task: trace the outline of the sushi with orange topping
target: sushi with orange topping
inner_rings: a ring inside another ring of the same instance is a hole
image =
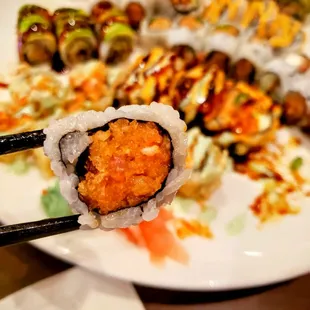
[[[146,106],[127,106],[116,110],[110,107],[103,112],[91,111],[68,117],[54,122],[45,130],[46,138],[44,145],[45,154],[50,158],[52,170],[60,179],[60,188],[62,194],[74,211],[80,213],[79,222],[93,228],[100,227],[104,229],[124,228],[139,223],[144,220],[149,221],[156,217],[161,206],[171,203],[177,191],[189,176],[189,171],[185,169],[186,150],[186,127],[184,123],[179,117],[179,113],[168,106],[156,103]]]

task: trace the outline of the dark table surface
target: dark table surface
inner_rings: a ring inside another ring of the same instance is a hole
[[[193,309],[197,310],[202,309],[216,310],[229,309],[249,309],[254,310],[259,309],[269,310],[267,309],[296,310],[300,309],[305,310],[310,309],[310,274],[295,280],[272,286],[247,290],[211,293],[205,292],[182,292],[154,289],[138,286],[135,287],[147,310],[151,310],[160,309],[160,310]],[[71,266],[52,257],[38,250],[27,244],[24,244],[0,249],[0,299],[26,286],[65,270],[71,267]]]

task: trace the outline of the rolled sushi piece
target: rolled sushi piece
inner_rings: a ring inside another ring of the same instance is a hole
[[[310,73],[308,69],[308,71],[301,73],[296,74],[290,78],[285,86],[284,90],[283,111],[283,119],[285,123],[292,125],[296,125],[303,128],[307,128],[308,131],[310,127],[309,119],[310,111],[310,91],[308,82],[310,77]]]
[[[208,35],[205,41],[204,51],[208,52],[213,51],[218,51],[224,53],[230,57],[234,57],[239,47],[241,42],[241,38],[239,29],[233,25],[227,24],[221,24],[223,25],[216,26]]]
[[[298,1],[282,0],[278,0],[277,3],[278,3],[280,12],[289,16],[299,21],[304,21],[307,16],[309,12],[309,3],[307,0],[305,1]]]
[[[175,54],[180,58],[184,60],[186,64],[185,67],[187,69],[194,67],[198,63],[198,59],[196,51],[190,46],[186,44],[177,44],[172,46],[171,51]]]
[[[163,40],[163,45],[169,47],[167,48],[171,48],[175,46],[186,46],[189,48],[187,49],[192,49],[196,54],[200,52],[202,52],[203,48],[203,40],[202,40],[204,32],[204,28],[197,31],[193,31],[187,28],[183,27],[177,27],[167,31]]]
[[[289,51],[292,52],[300,52],[305,41],[305,35],[302,28],[302,24],[298,21],[285,14],[279,13],[279,9],[274,1],[267,1],[259,3],[255,1],[256,3],[251,2],[249,5],[249,15],[245,14],[245,19],[251,16],[245,23],[241,22],[241,25],[247,29],[251,29],[254,39],[259,41],[263,44],[266,44],[272,48],[277,54]],[[255,11],[250,12],[252,7],[256,7]],[[256,26],[255,28],[251,28],[250,25]],[[254,19],[256,23],[252,23]]]
[[[205,136],[198,127],[194,127],[187,132],[188,142],[188,148],[187,165],[192,171],[191,178],[182,186],[178,192],[178,195],[187,198],[194,199],[198,201],[206,201],[216,189],[220,186],[222,177],[228,166],[229,159],[227,150],[222,150],[212,142],[212,138]]]
[[[250,61],[244,58],[242,58],[235,62],[231,70],[231,75],[230,73],[231,78],[237,81],[243,81],[249,84],[253,84],[255,81],[257,69],[256,68]]]
[[[183,14],[187,14],[198,9],[200,4],[199,1],[200,0],[170,0],[173,7],[177,12]]]
[[[310,66],[310,62],[309,58],[304,55],[295,53],[288,53],[281,56],[275,57],[270,61],[266,63],[263,67],[263,71],[272,73],[276,75],[280,78],[281,87],[280,89],[280,93],[283,97],[289,90],[297,90],[303,93],[308,90],[305,84],[306,80],[307,82],[306,74]]]
[[[277,128],[279,127],[282,110],[280,106],[273,103],[272,99],[256,88],[249,85],[243,82],[234,83],[227,81],[221,92],[216,95],[211,94],[206,101],[199,107],[199,112],[202,116],[205,132],[212,136],[215,143],[224,148],[228,148],[232,155],[240,157],[245,156],[251,151],[263,146],[274,138]]]
[[[92,29],[89,18],[84,11],[70,8],[62,8],[55,11],[53,16],[58,43],[58,46],[60,57],[66,66],[71,67],[74,65],[85,62],[97,56],[98,45],[96,37]]]
[[[170,33],[175,27],[174,21],[171,17],[164,15],[156,15],[144,20],[141,25],[140,33],[142,45],[148,50],[154,47],[162,45],[167,45],[168,38]],[[172,35],[171,37],[176,37]]]
[[[108,64],[113,65],[126,61],[134,50],[135,32],[130,26],[128,18],[124,12],[115,5],[108,1],[101,1],[92,8],[92,18],[95,25],[96,32],[100,42],[99,53],[100,58]]]
[[[172,81],[169,90],[169,97],[172,98],[173,106],[184,114],[185,123],[189,124],[194,121],[202,105],[208,102],[210,96],[219,94],[225,85],[225,74],[215,66],[211,67],[210,69],[203,65],[198,65],[185,72],[179,72]]]
[[[209,69],[215,66],[227,74],[228,73],[229,73],[231,62],[231,58],[225,53],[218,51],[214,50],[209,53],[206,56],[203,62],[206,69]]]
[[[271,97],[274,101],[278,101],[279,103],[281,96],[281,81],[280,77],[276,74],[272,72],[262,72],[258,77],[257,83],[260,89],[265,93]]]
[[[283,100],[283,112],[282,119],[285,124],[292,125],[301,125],[308,113],[307,101],[306,99],[300,92],[296,91],[289,91],[285,96]]]
[[[57,49],[56,39],[53,33],[53,27],[51,17],[48,11],[41,7],[34,5],[25,5],[19,10],[18,17],[17,31],[18,37],[18,48],[20,60],[27,62],[31,65],[37,65],[45,63],[51,63],[54,55]]]
[[[131,27],[136,31],[140,29],[140,26],[142,22],[146,16],[146,11],[145,7],[139,2],[133,1],[127,4],[124,10],[128,18],[128,21]]]
[[[169,106],[156,103],[146,106],[127,106],[119,109],[109,108],[103,112],[90,111],[55,121],[44,131],[46,138],[44,145],[45,154],[50,158],[52,170],[59,177],[61,193],[68,202],[74,212],[80,213],[79,222],[92,228],[98,227],[105,229],[123,228],[137,224],[144,220],[149,221],[156,217],[161,206],[171,203],[181,185],[188,179],[190,172],[185,169],[186,155],[187,150],[186,125],[179,117],[179,113]]]
[[[204,41],[206,36],[207,36],[209,29],[209,27],[203,23],[203,22],[199,16],[195,15],[186,15],[182,16],[178,16],[176,19],[176,23],[175,25],[176,29],[179,29],[184,32],[187,31],[186,35],[181,32],[177,35],[174,36],[179,37],[187,37],[188,41],[188,45],[192,46],[197,52],[201,52],[204,51]],[[171,47],[171,42],[170,45]]]
[[[248,5],[248,2],[245,0],[234,0],[226,1],[228,0],[210,1],[207,0],[202,12],[201,16],[203,20],[207,23],[211,25],[217,25],[223,23],[235,23],[240,24],[244,12]]]
[[[93,6],[91,10],[91,14],[92,22],[94,23],[96,31],[99,36],[104,36],[104,30],[103,27],[112,22],[127,23],[128,23],[128,18],[124,12],[114,3],[110,1],[100,1]],[[102,30],[103,32],[101,35]]]
[[[279,52],[300,52],[306,40],[306,36],[302,28],[302,24],[298,21],[284,14],[278,14],[275,20],[271,23],[267,25],[268,29],[268,44]]]
[[[241,63],[243,63],[246,61],[248,68],[251,67],[249,71],[257,71],[263,70],[267,63],[273,59],[274,59],[274,52],[271,46],[267,43],[256,39],[251,35],[245,35],[241,41],[239,46],[236,51],[234,57],[235,62],[243,60]]]
[[[162,47],[152,48],[150,53],[145,56],[138,57],[132,66],[117,82],[115,86],[115,105],[119,106],[131,104],[149,104],[154,101],[172,105],[172,98],[169,94],[169,89],[173,79],[177,73],[181,74],[188,66],[187,59],[183,58],[182,54],[178,55]]]

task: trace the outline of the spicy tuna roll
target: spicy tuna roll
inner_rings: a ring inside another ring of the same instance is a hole
[[[51,18],[47,10],[38,6],[32,5],[26,5],[19,9],[17,30],[18,36],[18,47],[20,60],[25,61],[32,65],[34,65],[51,62],[54,54],[57,48],[56,43],[56,39],[52,31],[52,25]]]
[[[156,217],[161,206],[172,202],[176,192],[189,176],[189,172],[185,170],[186,144],[185,124],[179,117],[179,113],[168,106],[155,103],[148,106],[127,106],[119,109],[109,108],[104,112],[90,111],[56,121],[44,130],[46,137],[44,148],[46,154],[51,160],[51,166],[54,172],[60,179],[60,186],[62,194],[74,211],[80,213],[79,222],[94,228],[99,226],[104,229],[119,228],[137,224],[143,220],[150,221]]]

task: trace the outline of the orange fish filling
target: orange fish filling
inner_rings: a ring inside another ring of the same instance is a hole
[[[86,168],[87,172],[78,186],[78,191],[82,200],[88,205],[89,210],[94,210],[103,215],[124,208],[136,206],[148,200],[160,190],[170,171],[172,160],[172,149],[169,135],[162,130],[154,122],[139,122],[135,120],[120,119],[109,124],[109,130],[105,131],[97,131],[92,137],[92,142],[89,148],[89,153],[86,163]]]

